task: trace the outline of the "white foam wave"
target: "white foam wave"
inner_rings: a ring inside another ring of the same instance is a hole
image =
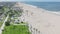
[[[57,14],[60,15],[60,12],[52,11],[48,11],[51,13]]]

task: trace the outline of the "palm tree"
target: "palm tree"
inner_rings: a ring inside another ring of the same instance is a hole
[[[3,17],[4,15],[7,19],[6,22],[7,24],[9,22],[10,23],[12,17],[15,18],[13,17],[17,17],[17,18],[22,15],[23,10],[21,8],[20,12],[19,10],[15,10],[4,6],[2,9],[3,11]],[[7,17],[8,17],[9,18],[7,18]]]
[[[2,18],[5,17],[4,19],[4,23],[2,25],[0,29],[1,29],[1,33],[0,31],[1,34],[3,29],[4,31],[4,27],[6,23],[9,24],[12,17],[15,18],[13,17],[17,17],[17,18],[22,15],[23,10],[22,9],[19,11],[20,10],[16,11],[18,10],[14,10],[5,6],[3,6],[0,10],[3,10],[1,11],[0,12],[3,14],[1,16]]]

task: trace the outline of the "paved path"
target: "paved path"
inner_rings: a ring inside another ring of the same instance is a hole
[[[2,30],[4,29],[5,23],[7,20],[9,16],[7,16],[5,20],[0,29],[0,34],[2,34]]]

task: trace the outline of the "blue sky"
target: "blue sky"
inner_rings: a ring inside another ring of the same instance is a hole
[[[48,1],[55,2],[60,2],[60,0],[0,0],[0,2],[3,1],[33,1],[44,2],[50,2]]]

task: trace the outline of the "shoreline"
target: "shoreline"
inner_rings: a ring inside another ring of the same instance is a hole
[[[39,33],[46,34],[60,34],[60,16],[57,15],[49,12],[46,12],[48,11],[43,9],[37,8],[36,8],[29,6],[28,5],[23,3],[24,4],[20,3],[19,4],[18,3],[19,7],[23,7],[24,11],[23,15],[22,15],[26,22],[28,22],[32,27],[32,29],[34,29],[34,28],[38,30],[39,31],[41,32]],[[34,31],[35,30],[33,30],[33,31]]]
[[[60,13],[59,11],[52,11],[46,10],[37,6],[29,4],[23,3],[24,4],[25,4],[34,8],[38,8],[39,9],[44,10],[44,12],[47,12],[55,14],[60,16],[59,12]]]

